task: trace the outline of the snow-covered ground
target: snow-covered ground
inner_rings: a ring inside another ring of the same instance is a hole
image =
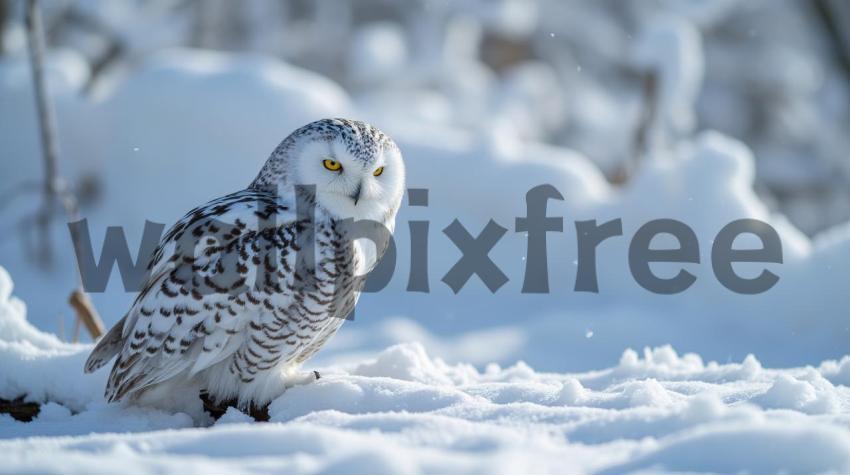
[[[0,397],[12,399],[24,393],[33,401],[47,402],[33,421],[27,424],[0,414],[0,473],[186,473],[403,473],[617,473],[643,470],[772,473],[847,473],[850,463],[850,357],[803,368],[765,369],[754,355],[733,363],[704,362],[697,354],[679,354],[670,346],[625,351],[616,366],[580,373],[539,372],[521,361],[506,367],[490,364],[479,370],[468,364],[451,365],[429,355],[419,342],[399,344],[370,357],[319,366],[323,376],[317,383],[290,388],[270,405],[270,423],[260,423],[232,408],[216,422],[141,408],[104,404],[101,395],[106,372],[83,376],[80,371],[90,345],[68,345],[32,327],[25,319],[23,302],[12,296],[11,278],[0,267]]]

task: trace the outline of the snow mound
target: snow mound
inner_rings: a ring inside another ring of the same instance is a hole
[[[26,346],[39,350],[47,351],[59,348],[63,345],[55,336],[41,332],[31,325],[26,319],[26,306],[22,300],[12,296],[13,286],[12,279],[4,268],[0,267],[0,344]]]
[[[850,434],[845,430],[822,426],[798,427],[788,427],[779,422],[765,422],[746,426],[740,425],[706,428],[662,443],[655,451],[632,462],[614,467],[599,473],[618,473],[663,467],[664,470],[681,472],[752,473],[807,473],[846,472],[850,467]]]
[[[0,398],[9,399],[26,396],[29,401],[61,401],[70,408],[78,410],[91,400],[92,391],[105,381],[104,377],[92,378],[82,376],[79,369],[90,346],[65,344],[52,335],[42,332],[31,325],[26,319],[26,307],[24,303],[12,295],[13,283],[6,270],[0,266]]]
[[[412,343],[393,346],[380,354],[374,361],[361,364],[355,368],[354,373],[365,376],[389,377],[396,379],[441,385],[451,384],[451,380],[445,376],[447,366],[440,360],[432,361],[425,352],[425,348],[420,343]]]
[[[820,370],[823,376],[835,384],[838,384],[850,387],[850,356],[845,356],[839,361],[826,361],[821,365]]]
[[[840,411],[840,403],[831,383],[818,374],[813,381],[800,380],[788,375],[779,374],[769,390],[754,400],[764,407],[771,408],[788,408],[814,414],[823,413],[833,413]]]

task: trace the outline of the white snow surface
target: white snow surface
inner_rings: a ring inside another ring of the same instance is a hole
[[[91,345],[69,345],[32,327],[25,318],[25,305],[12,295],[12,280],[0,267],[0,397],[8,399],[23,395],[43,404],[38,418],[27,424],[0,414],[0,473],[232,473],[367,473],[371,474],[454,473],[619,473],[627,471],[846,473],[850,468],[850,358],[825,362],[818,367],[767,369],[751,354],[742,361],[718,364],[691,353],[680,355],[671,346],[624,351],[616,366],[579,373],[540,373],[521,361],[505,367],[492,363],[479,370],[468,364],[449,364],[428,354],[419,342],[394,345],[368,358],[335,361],[319,368],[323,377],[315,383],[291,388],[269,406],[271,421],[263,424],[232,408],[218,421],[117,404],[105,404],[101,396],[106,370],[87,376],[80,371]]]

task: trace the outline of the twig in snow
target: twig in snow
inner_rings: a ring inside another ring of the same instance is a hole
[[[92,337],[96,338],[104,333],[104,325],[100,318],[87,294],[79,289],[75,289],[69,297],[69,303],[74,309],[78,317],[78,321],[80,321],[85,325],[87,330]],[[74,339],[76,340],[78,330],[76,327]]]
[[[8,414],[16,420],[23,422],[31,422],[40,412],[40,406],[38,403],[30,402],[24,402],[25,396],[21,396],[12,400],[8,400],[0,398],[0,414]]]
[[[69,220],[74,221],[79,219],[76,198],[68,189],[58,171],[58,150],[55,114],[47,90],[44,71],[44,30],[38,0],[27,0],[25,20],[33,81],[44,162],[44,178],[43,189],[44,201],[41,209],[34,218],[35,224],[41,232],[42,244],[42,252],[49,257],[50,248],[49,237],[50,224],[54,216],[57,205],[61,206]],[[78,271],[78,285],[71,295],[72,305],[76,311],[77,318],[85,324],[93,339],[103,334],[103,325],[84,293]]]
[[[8,2],[4,0],[0,0],[0,57],[5,53],[4,36],[6,22],[9,10],[9,6]]]
[[[642,89],[643,106],[636,126],[632,144],[632,156],[624,162],[611,179],[612,184],[624,184],[629,180],[639,164],[649,152],[653,140],[652,136],[656,120],[658,103],[658,74],[654,71],[648,71],[643,74]]]
[[[811,4],[819,20],[823,25],[825,31],[835,51],[835,57],[836,61],[844,73],[846,77],[850,78],[850,5],[845,1],[840,0],[836,1],[832,0],[814,0]]]

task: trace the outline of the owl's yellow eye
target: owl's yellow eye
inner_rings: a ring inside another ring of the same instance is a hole
[[[382,166],[378,168],[373,172],[373,176],[377,177],[381,175],[383,173],[384,169],[384,167]]]
[[[327,170],[334,171],[339,171],[342,169],[342,165],[338,162],[334,160],[330,159],[326,159],[324,160],[323,161],[323,165]]]

